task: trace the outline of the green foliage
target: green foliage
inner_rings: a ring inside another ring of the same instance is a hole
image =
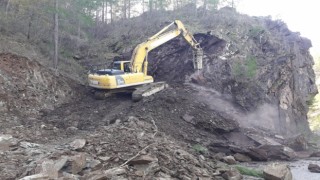
[[[313,131],[319,131],[320,129],[320,96],[318,93],[317,95],[313,97],[310,101],[307,102],[309,107],[308,117],[309,121],[310,129]],[[316,78],[320,78],[319,76],[320,74],[320,55],[318,54],[314,54],[313,57],[315,62],[314,69],[316,76]],[[317,84],[319,91],[319,84]]]
[[[320,130],[320,111],[319,113],[320,105],[320,96],[319,94],[314,97],[313,97],[311,101],[308,101],[309,111],[308,115],[309,117],[309,122],[311,130],[316,131]]]
[[[72,52],[68,51],[69,50],[65,50],[61,52],[61,55],[65,58],[72,58]]]
[[[313,131],[319,131],[320,129],[320,115],[316,115],[316,116],[309,118],[310,125],[310,129]]]
[[[312,97],[312,99],[308,101],[307,102],[307,106],[308,104],[309,108],[313,108],[311,109],[316,108],[316,104],[317,102],[316,97]]]
[[[239,172],[243,175],[251,176],[256,177],[263,177],[263,172],[261,170],[257,170],[249,168],[242,166],[235,166],[238,171],[239,169]]]
[[[314,63],[314,68],[315,72],[320,72],[320,55],[315,55],[313,56],[314,60],[315,64]]]
[[[265,32],[265,29],[261,26],[255,26],[251,28],[248,33],[248,36],[252,38],[258,37],[259,35]]]
[[[197,152],[202,154],[206,154],[208,151],[208,149],[207,148],[202,146],[203,145],[197,144],[193,146],[193,149]]]
[[[247,77],[252,78],[256,75],[257,68],[257,64],[256,57],[252,56],[248,56],[245,63],[247,71]]]
[[[237,6],[241,0],[220,0],[221,2],[220,1],[221,4],[229,6],[229,7],[236,8]]]
[[[238,61],[234,62],[233,65],[233,75],[237,78],[247,78],[252,79],[256,76],[257,68],[257,62],[256,57],[252,56],[247,56],[247,57],[244,62]]]
[[[311,149],[312,147],[316,147],[316,149],[318,149],[320,144],[320,136],[319,135],[314,133],[314,134],[311,135],[308,139],[309,143],[307,143],[311,145]]]
[[[154,2],[156,7],[158,7],[156,8],[160,10],[164,10],[170,5],[170,1],[166,0],[158,0]]]
[[[244,69],[242,64],[240,64],[242,63],[238,61],[234,63],[233,66],[233,72],[234,76],[239,77],[243,77],[244,75]]]
[[[208,5],[209,9],[210,10],[214,10],[218,9],[218,5],[220,4],[220,0],[207,0],[208,2],[209,7]]]

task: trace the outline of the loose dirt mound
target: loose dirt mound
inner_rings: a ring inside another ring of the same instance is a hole
[[[12,127],[24,124],[30,125],[36,122],[35,118],[40,114],[39,111],[44,109],[48,110],[52,110],[56,107],[74,98],[77,93],[73,90],[76,86],[74,82],[60,75],[56,76],[53,72],[44,67],[37,62],[20,56],[8,53],[0,53],[0,118],[1,126],[0,128],[3,133],[9,131]]]
[[[0,90],[1,106],[0,110],[3,112],[18,112],[24,114],[36,114],[41,109],[51,109],[60,104],[69,100],[73,96],[73,92],[70,86],[70,81],[68,81],[64,78],[53,75],[53,72],[49,71],[38,63],[29,59],[12,54],[0,54],[0,83],[1,85]]]
[[[77,129],[87,131],[91,131],[101,126],[107,126],[117,121],[124,121],[129,116],[134,116],[146,120],[154,120],[160,131],[165,133],[178,139],[194,143],[205,142],[205,136],[212,140],[205,143],[212,143],[219,139],[225,139],[221,136],[225,133],[239,130],[239,125],[231,116],[212,110],[210,106],[206,104],[196,96],[197,92],[191,86],[175,86],[137,103],[132,103],[130,94],[119,94],[109,98],[104,101],[98,101],[94,99],[88,94],[83,94],[83,98],[75,102],[68,103],[57,108],[53,111],[41,111],[41,119],[51,131],[45,132],[53,134],[46,139],[54,140],[58,133],[60,137],[69,137],[72,133],[68,129]],[[41,138],[29,137],[38,142],[43,142]],[[53,132],[54,128],[57,133]],[[49,134],[43,135],[47,137]],[[193,94],[195,96],[189,96]]]
[[[1,179],[8,179],[28,176],[33,177],[39,177],[45,179],[54,179],[60,177],[76,179],[78,178],[89,179],[99,179],[103,178],[108,179],[160,179],[164,178],[177,179],[182,179],[189,178],[193,179],[200,178],[208,179],[217,178],[230,169],[224,163],[218,162],[212,158],[207,160],[200,152],[204,154],[209,153],[205,147],[191,147],[186,144],[177,142],[163,133],[159,131],[155,121],[143,120],[133,117],[129,117],[122,122],[117,120],[114,124],[107,126],[100,126],[89,133],[82,133],[77,135],[77,139],[65,139],[55,145],[37,144],[14,138],[9,135],[4,135],[0,136],[1,151],[5,151],[7,155],[0,154],[0,175]]]

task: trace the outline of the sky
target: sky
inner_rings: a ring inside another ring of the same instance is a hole
[[[301,1],[297,0],[239,0],[239,4],[237,5],[237,9],[239,12],[253,16],[266,16],[271,15],[273,19],[280,19],[284,21],[288,26],[290,30],[296,32],[300,32],[302,36],[311,39],[313,46],[310,50],[314,53],[320,53],[320,20],[317,18],[320,18],[320,0],[305,0]]]

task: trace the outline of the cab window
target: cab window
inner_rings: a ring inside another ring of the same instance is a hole
[[[113,65],[113,69],[117,70],[121,70],[121,63],[119,62],[114,62]]]
[[[130,64],[131,63],[128,62],[124,63],[124,72],[130,72]]]

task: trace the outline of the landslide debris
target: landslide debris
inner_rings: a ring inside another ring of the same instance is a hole
[[[1,100],[0,111],[3,113],[10,113],[12,112],[27,115],[37,114],[42,109],[54,109],[54,107],[66,102],[72,98],[74,92],[71,86],[71,81],[65,78],[55,76],[53,72],[44,67],[38,63],[29,59],[14,54],[6,53],[0,53],[0,96]]]
[[[159,131],[154,122],[144,121],[131,116],[123,122],[117,122],[109,126],[102,126],[97,128],[89,134],[84,134],[77,137],[82,139],[70,139],[60,143],[51,145],[30,143],[7,135],[0,135],[0,146],[4,143],[4,137],[9,145],[7,151],[1,151],[0,172],[1,179],[19,178],[30,179],[38,177],[45,179],[69,178],[74,179],[80,178],[87,179],[161,179],[165,178],[176,179],[190,179],[200,178],[207,179],[218,178],[230,170],[234,171],[223,163],[210,158],[208,159],[198,153],[194,155],[188,152],[190,148],[187,144],[178,142]],[[74,149],[75,142],[84,142],[82,145]],[[237,176],[241,176],[238,172]]]
[[[2,133],[8,133],[14,136],[16,130],[25,132],[25,134],[20,134],[21,137],[26,137],[30,134],[36,137],[40,134],[32,127],[41,125],[41,119],[36,118],[41,114],[41,111],[49,111],[65,103],[74,99],[78,93],[74,90],[77,85],[74,81],[61,75],[56,76],[54,72],[43,66],[33,59],[29,59],[25,57],[10,53],[0,53],[0,124],[1,122],[0,131]],[[38,138],[44,138],[39,136]]]

